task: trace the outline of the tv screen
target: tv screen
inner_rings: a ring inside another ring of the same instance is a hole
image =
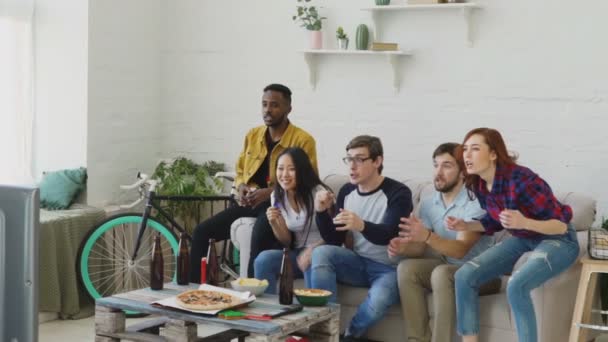
[[[38,341],[38,250],[39,228],[39,196],[37,188],[31,187],[0,185],[0,318],[0,341],[15,342]]]

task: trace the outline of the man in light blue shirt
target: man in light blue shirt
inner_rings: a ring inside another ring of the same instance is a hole
[[[398,267],[398,283],[403,313],[406,325],[407,341],[431,341],[436,342],[451,341],[454,334],[456,319],[456,313],[454,293],[454,274],[460,266],[494,244],[493,237],[476,232],[458,232],[447,229],[445,222],[458,217],[467,221],[476,219],[485,215],[477,200],[470,197],[464,185],[464,165],[459,145],[455,143],[444,143],[434,151],[433,156],[435,193],[421,201],[419,218],[412,215],[408,218],[401,218],[400,236],[391,240],[388,250],[390,256],[403,255],[412,256],[414,250],[421,255],[427,245],[441,258],[423,258],[403,260]],[[432,291],[435,318],[432,333],[429,327],[429,317],[426,298],[428,291]],[[479,290],[481,294],[495,293],[500,290],[500,279],[496,279]]]

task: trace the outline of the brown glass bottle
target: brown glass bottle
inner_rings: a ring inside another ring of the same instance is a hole
[[[160,243],[160,232],[154,238],[154,243],[152,251],[152,260],[150,264],[150,288],[153,290],[159,290],[163,289],[164,277],[164,267],[162,251]]]
[[[288,248],[284,248],[283,253],[279,283],[279,303],[283,305],[289,305],[293,304],[293,287],[294,279],[292,267]]]
[[[215,239],[209,239],[209,248],[207,258],[207,284],[217,286],[219,285],[219,267],[217,254],[215,244]]]
[[[177,272],[176,276],[177,284],[182,285],[189,285],[189,277],[190,269],[189,261],[190,261],[188,245],[185,231],[180,234],[179,246],[177,258],[176,262],[177,264]]]

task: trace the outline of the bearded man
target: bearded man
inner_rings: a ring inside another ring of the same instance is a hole
[[[437,147],[433,154],[434,178],[435,193],[422,200],[418,218],[413,215],[401,219],[399,236],[390,241],[388,251],[390,256],[409,256],[399,263],[397,274],[400,299],[407,332],[407,341],[429,341],[438,342],[451,341],[455,331],[456,313],[454,291],[454,275],[460,266],[476,256],[494,244],[493,237],[476,232],[458,232],[447,229],[445,222],[448,217],[455,217],[470,221],[484,216],[485,212],[480,206],[477,200],[468,194],[464,182],[464,165],[459,143],[444,143]],[[497,293],[500,289],[500,279],[496,279],[484,285],[480,290],[480,294]],[[426,297],[428,291],[432,291],[434,319],[432,332],[429,325],[429,313]],[[410,258],[415,254],[422,255],[427,246],[440,257],[430,258]]]

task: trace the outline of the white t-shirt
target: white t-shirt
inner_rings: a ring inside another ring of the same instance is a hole
[[[300,248],[309,246],[317,242],[322,239],[319,232],[317,225],[314,218],[314,212],[308,225],[306,227],[307,211],[305,207],[301,206],[298,213],[292,208],[285,193],[283,200],[284,205],[279,208],[281,214],[285,220],[287,227],[293,234],[295,239],[294,244],[294,248]],[[313,200],[317,191],[325,189],[321,186],[317,186],[313,191]],[[275,206],[275,194],[273,190],[271,197],[271,206]]]

